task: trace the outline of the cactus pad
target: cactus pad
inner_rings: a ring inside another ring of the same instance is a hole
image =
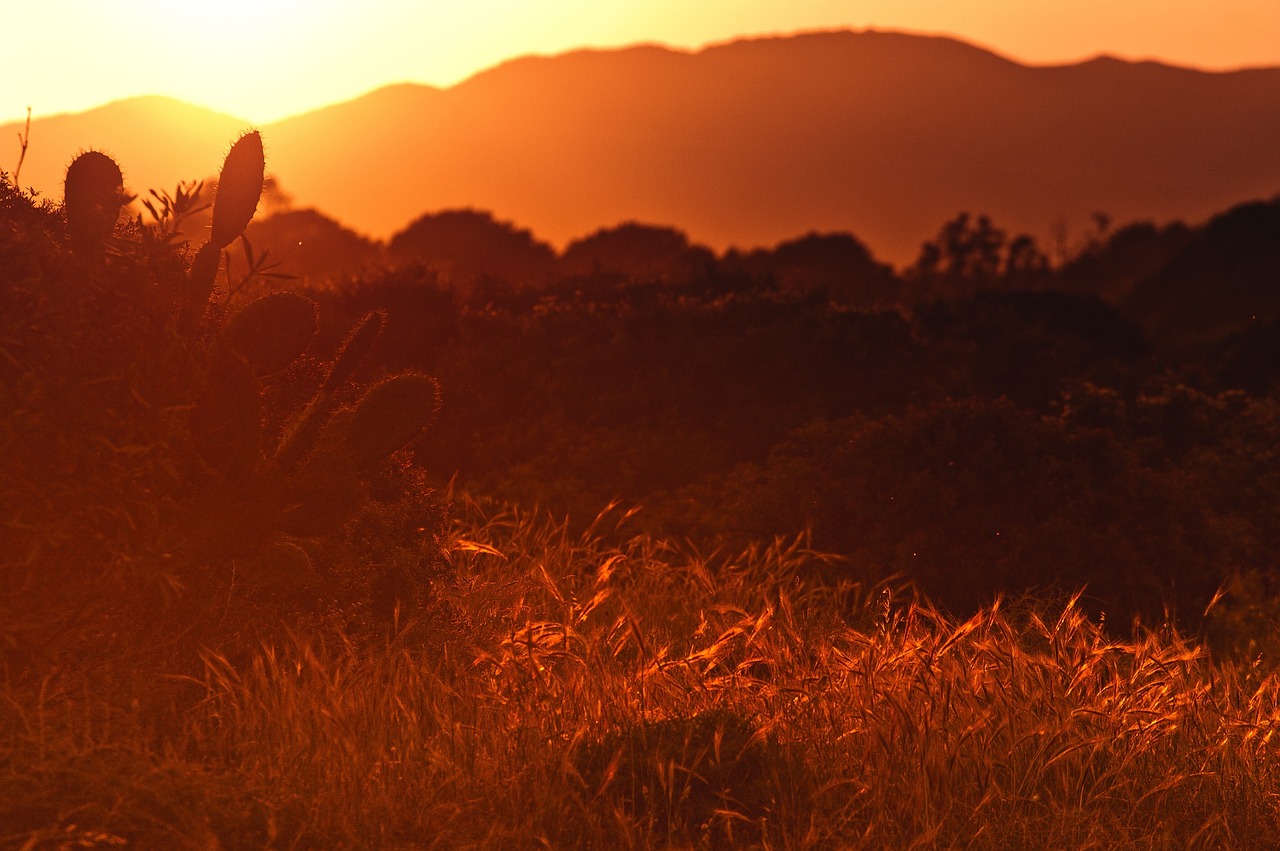
[[[221,248],[209,242],[201,248],[194,258],[189,273],[189,288],[183,297],[179,322],[180,328],[185,335],[191,333],[204,315],[214,288],[216,277],[221,264]]]
[[[99,255],[105,242],[112,234],[124,199],[123,178],[119,167],[109,156],[97,151],[89,151],[79,155],[67,169],[64,188],[66,220],[73,250],[84,258]]]
[[[424,374],[408,373],[392,377],[373,387],[358,404],[344,436],[344,453],[353,460],[357,467],[366,466],[387,457],[404,446],[432,421],[437,407],[438,393],[436,382]]]
[[[317,330],[316,305],[308,299],[292,293],[281,292],[266,296],[247,305],[231,318],[222,332],[222,341],[246,360],[258,376],[270,375],[283,369],[296,359],[306,350]]]
[[[356,370],[368,355],[381,333],[385,322],[385,311],[378,310],[366,315],[356,326],[344,343],[324,383],[324,390],[332,392],[352,378]]]
[[[231,244],[248,226],[256,210],[264,185],[265,160],[260,133],[253,131],[240,137],[230,150],[225,160],[220,176],[214,203],[210,242],[221,249]]]

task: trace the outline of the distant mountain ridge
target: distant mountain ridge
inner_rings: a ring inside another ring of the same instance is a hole
[[[22,186],[32,186],[51,197],[61,199],[65,169],[79,151],[90,149],[104,150],[118,160],[132,191],[172,187],[178,179],[198,179],[217,172],[220,159],[238,135],[249,126],[246,121],[171,98],[151,95],[118,100],[88,111],[43,117],[35,113],[31,124],[28,148],[19,177]],[[6,146],[0,152],[0,169],[12,174],[17,164],[18,150],[14,141],[11,155],[8,145],[23,128],[20,122],[0,127]]]
[[[881,257],[902,265],[958,210],[987,213],[1004,229],[1034,233],[1048,249],[1064,225],[1080,234],[1098,209],[1120,222],[1142,219],[1198,221],[1241,201],[1280,193],[1280,68],[1211,72],[1103,57],[1065,66],[1025,66],[956,39],[885,32],[834,31],[736,41],[691,52],[650,45],[513,59],[446,89],[404,84],[262,127],[270,168],[299,205],[317,206],[363,232],[385,239],[424,212],[453,207],[485,208],[557,244],[627,219],[673,225],[715,248],[770,245],[812,230],[853,232]],[[140,98],[85,113],[34,120],[23,182],[60,196],[61,169],[79,147],[103,147],[120,158],[133,191],[209,174],[243,122],[207,111],[138,109]],[[12,138],[19,125],[0,126],[0,138]]]

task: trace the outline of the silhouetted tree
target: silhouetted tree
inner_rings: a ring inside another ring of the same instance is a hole
[[[890,266],[877,262],[864,244],[850,233],[810,233],[802,237],[781,243],[772,250],[758,250],[740,259],[741,264],[757,277],[774,281],[783,292],[820,293],[842,303],[863,308],[883,306],[897,303],[900,297],[900,285]]]
[[[916,263],[905,272],[915,298],[964,296],[991,289],[1023,289],[1036,287],[1043,283],[1048,274],[1049,264],[1033,237],[1022,233],[1011,240],[984,215],[973,218],[965,211],[943,225],[934,241],[924,243]]]
[[[321,282],[353,275],[378,263],[382,256],[381,248],[377,243],[360,235],[314,209],[282,211],[251,225],[246,234],[256,252],[269,251],[283,269],[300,278]]]
[[[1183,249],[1157,272],[1141,281],[1122,305],[1137,318],[1154,338],[1169,343],[1195,342],[1239,331],[1280,317],[1280,197],[1269,201],[1243,204],[1217,216],[1193,234]]]
[[[489,286],[498,280],[516,289],[543,286],[549,281],[555,264],[555,252],[549,245],[536,239],[530,231],[496,219],[491,213],[472,209],[454,209],[422,216],[390,240],[389,248],[392,261],[401,264],[421,264],[439,275],[441,283],[469,293],[485,280]]]
[[[559,268],[561,277],[602,277],[636,281],[660,281],[677,284],[708,276],[715,268],[715,255],[706,247],[691,245],[686,234],[674,228],[628,222],[612,228],[603,229],[570,243],[560,259]]]
[[[1193,232],[1179,221],[1160,228],[1149,222],[1138,222],[1113,231],[1106,240],[1093,240],[1086,249],[1069,260],[1054,275],[1052,286],[1057,289],[1084,295],[1096,295],[1113,304],[1118,304],[1125,300],[1139,282],[1153,275],[1170,262],[1187,244]]]

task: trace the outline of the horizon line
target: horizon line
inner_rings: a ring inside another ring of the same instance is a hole
[[[171,94],[155,92],[126,95],[80,109],[67,109],[42,115],[36,112],[34,105],[24,106],[21,113],[12,118],[0,118],[0,128],[26,124],[28,108],[32,122],[81,115],[123,103],[142,100],[165,100],[239,121],[253,127],[266,127],[362,99],[379,91],[402,86],[409,86],[448,91],[508,65],[530,60],[547,60],[587,53],[618,53],[636,49],[653,48],[694,56],[736,44],[834,34],[875,35],[895,35],[951,41],[985,52],[1005,61],[1027,68],[1046,69],[1075,67],[1099,60],[1111,60],[1134,65],[1153,64],[1168,68],[1208,74],[1227,74],[1280,68],[1280,64],[1247,64],[1217,67],[1183,63],[1163,57],[1127,56],[1104,50],[1073,59],[1038,61],[1027,60],[975,39],[949,32],[868,26],[863,28],[840,27],[749,33],[689,46],[654,40],[644,40],[611,45],[583,45],[558,51],[540,52],[536,51],[515,55],[478,69],[445,84],[421,80],[389,80],[350,97],[343,97],[314,106],[272,116],[241,116]]]

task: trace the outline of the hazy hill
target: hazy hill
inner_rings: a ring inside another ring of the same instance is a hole
[[[23,186],[33,186],[52,197],[60,199],[66,167],[80,150],[101,149],[119,160],[127,185],[134,193],[154,188],[172,189],[178,180],[197,180],[216,174],[231,143],[250,125],[243,120],[162,96],[146,96],[117,101],[85,112],[42,117],[37,112],[33,117],[29,145],[19,178]],[[15,136],[24,129],[22,123],[0,126],[4,147],[0,149],[0,168],[11,174],[17,164],[19,149]]]
[[[464,206],[488,209],[557,244],[627,219],[674,225],[712,247],[769,245],[811,230],[854,232],[880,257],[907,263],[941,223],[961,209],[989,213],[1001,228],[1035,232],[1050,248],[1059,223],[1082,233],[1096,209],[1118,220],[1184,218],[1195,222],[1244,199],[1270,196],[1280,189],[1280,68],[1215,73],[1104,58],[1062,67],[1026,67],[953,39],[875,32],[831,32],[733,42],[692,53],[653,46],[514,59],[446,90],[403,84],[265,127],[270,167],[300,204],[320,207],[372,236],[387,237],[425,211]],[[187,177],[216,166],[216,158],[161,134],[148,141],[110,128],[112,106],[96,112],[98,123],[77,129],[67,117],[59,135],[119,153],[134,181],[159,169],[148,150],[183,159]],[[211,121],[199,129],[214,152],[228,142]],[[32,131],[32,157],[53,135],[38,121]],[[48,188],[47,174],[30,162],[23,179]],[[69,147],[51,156],[59,167],[69,158]]]

